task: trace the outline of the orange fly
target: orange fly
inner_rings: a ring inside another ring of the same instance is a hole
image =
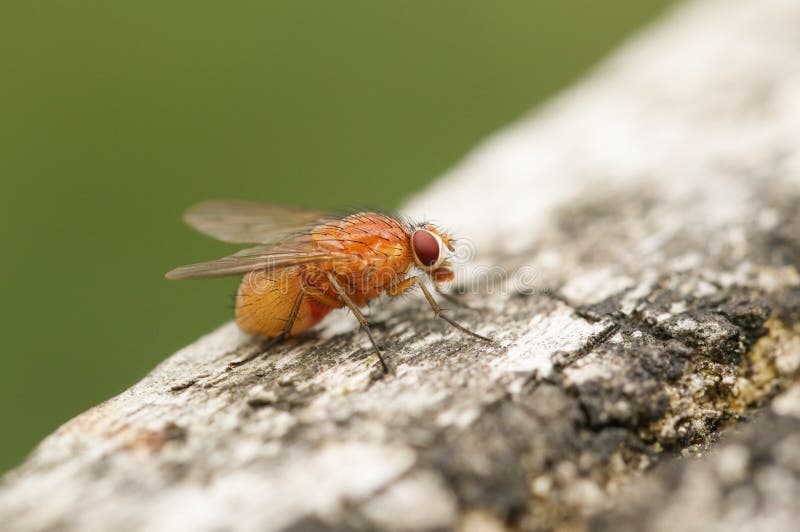
[[[483,340],[490,340],[467,329],[443,314],[421,275],[412,275],[411,270],[415,268],[428,276],[436,286],[455,277],[447,257],[455,248],[451,237],[430,223],[415,224],[394,216],[369,212],[363,212],[341,217],[322,212],[248,201],[211,201],[196,205],[185,214],[185,222],[201,232],[225,242],[259,244],[220,259],[179,267],[165,274],[168,279],[208,278],[235,275],[243,276],[236,295],[235,314],[237,324],[243,331],[276,341],[308,330],[334,309],[349,307],[366,332],[385,372],[389,368],[360,308],[383,293],[396,297],[418,286],[436,315],[462,331]],[[241,364],[254,357],[234,363]]]

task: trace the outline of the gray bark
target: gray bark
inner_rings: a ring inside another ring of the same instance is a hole
[[[514,527],[529,529],[730,529],[741,524],[765,530],[790,530],[800,515],[800,392],[794,387],[800,364],[800,6],[795,0],[705,0],[687,4],[625,47],[578,86],[483,144],[449,174],[407,205],[408,215],[432,215],[478,250],[459,280],[466,302],[479,310],[451,308],[450,315],[496,341],[490,346],[435,321],[421,296],[374,306],[371,318],[376,334],[387,341],[395,373],[383,378],[351,315],[335,316],[315,334],[290,340],[236,371],[225,371],[226,363],[262,348],[229,323],[168,358],[137,385],[63,425],[0,483],[0,519],[4,530],[446,529],[481,530]],[[485,282],[503,269],[505,282]]]

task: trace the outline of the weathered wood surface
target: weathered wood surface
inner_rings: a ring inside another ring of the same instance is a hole
[[[491,347],[434,322],[424,301],[417,297],[374,307],[371,319],[379,336],[389,341],[396,373],[381,379],[365,337],[355,332],[352,315],[333,319],[315,336],[288,341],[249,365],[226,373],[225,364],[260,347],[228,324],[172,356],[133,388],[66,423],[0,484],[0,522],[5,530],[237,530],[356,528],[432,529],[551,528],[726,530],[741,524],[768,530],[791,530],[800,516],[800,393],[792,386],[800,364],[800,5],[794,0],[706,0],[688,4],[624,48],[586,80],[538,112],[494,137],[407,207],[409,215],[433,215],[479,250],[461,284],[481,290],[464,298],[479,311],[452,309],[452,316],[497,340]],[[504,269],[508,283],[479,282],[498,273],[489,265]],[[726,428],[745,429],[715,445]]]

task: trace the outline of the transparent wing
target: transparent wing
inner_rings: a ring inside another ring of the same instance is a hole
[[[244,274],[259,269],[270,271],[298,265],[324,262],[329,261],[344,261],[353,260],[353,256],[343,253],[315,250],[297,249],[273,246],[257,246],[239,251],[235,254],[218,259],[179,267],[167,273],[165,278],[172,279],[195,279],[220,277]]]
[[[183,215],[187,224],[205,234],[223,241],[233,243],[256,243],[265,244],[274,242],[291,233],[302,232],[333,217],[321,211],[257,202],[238,200],[224,200],[202,202],[192,207]]]

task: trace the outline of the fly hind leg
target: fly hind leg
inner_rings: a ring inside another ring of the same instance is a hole
[[[304,291],[300,290],[294,302],[289,315],[280,333],[276,336],[267,340],[257,352],[252,353],[241,359],[230,362],[227,367],[229,371],[245,364],[256,358],[265,351],[284,340],[288,337],[298,317],[304,295]]]

